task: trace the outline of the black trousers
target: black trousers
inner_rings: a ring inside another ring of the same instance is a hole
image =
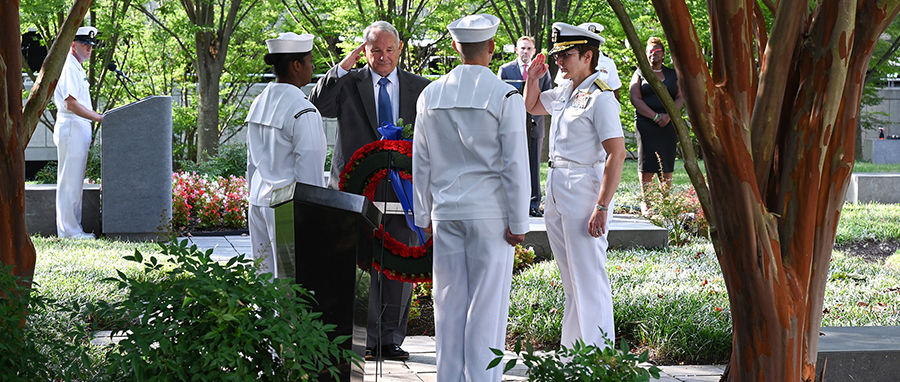
[[[530,169],[531,191],[530,208],[534,209],[538,209],[540,205],[542,195],[540,181],[540,161],[543,139],[543,137],[539,138],[533,138],[529,133],[528,140],[528,148]]]

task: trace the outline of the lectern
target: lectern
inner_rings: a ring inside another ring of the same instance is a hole
[[[380,221],[381,213],[370,201],[363,196],[300,183],[296,183],[274,191],[270,204],[275,210],[276,230],[277,278],[293,278],[297,283],[314,292],[315,302],[312,309],[323,313],[322,320],[327,324],[336,324],[336,330],[328,335],[333,339],[338,336],[352,335],[351,343],[346,342],[341,345],[364,357],[366,342],[366,324],[368,304],[369,274],[358,269],[368,270],[371,265],[374,231]],[[364,370],[354,365],[341,365],[341,381],[363,381]]]
[[[134,240],[163,240],[168,238],[172,215],[172,101],[170,96],[154,96],[105,112],[101,133],[102,219],[102,230],[105,236]]]

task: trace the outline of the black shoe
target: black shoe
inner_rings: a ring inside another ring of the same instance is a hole
[[[401,348],[399,345],[393,344],[381,346],[380,356],[384,359],[395,360],[405,360],[409,358],[409,353]]]
[[[531,208],[529,211],[529,215],[532,217],[543,217],[543,215],[538,208]]]
[[[375,360],[373,349],[368,348],[366,349],[365,350],[365,355],[364,359],[367,361]]]

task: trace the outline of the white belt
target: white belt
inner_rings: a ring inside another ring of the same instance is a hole
[[[402,205],[398,202],[386,202],[376,201],[372,203],[384,214],[387,215],[405,215]]]
[[[599,161],[592,164],[582,164],[575,162],[571,161],[559,160],[553,160],[549,161],[549,168],[591,168],[596,167],[604,163],[604,161]]]

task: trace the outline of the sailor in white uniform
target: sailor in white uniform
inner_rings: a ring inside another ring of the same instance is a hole
[[[481,14],[463,17],[447,26],[463,63],[425,88],[418,99],[416,125],[413,143],[413,171],[415,224],[434,233],[433,295],[435,310],[437,382],[480,382],[501,381],[501,368],[485,370],[494,357],[490,348],[504,349],[514,251],[514,246],[522,241],[528,229],[528,209],[530,194],[525,112],[523,99],[515,88],[499,79],[488,67],[495,47],[493,38],[500,21],[494,16]]]
[[[619,115],[620,106],[611,89],[604,81],[598,79],[597,62],[601,37],[591,30],[555,22],[552,27],[554,45],[550,52],[568,82],[552,90],[540,92],[537,83],[530,78],[539,78],[547,69],[544,56],[540,54],[529,68],[529,79],[525,86],[525,102],[530,114],[552,114],[549,155],[551,161],[546,188],[545,224],[553,255],[558,264],[566,296],[561,343],[569,347],[578,339],[604,348],[606,339],[615,340],[611,289],[605,268],[608,228],[612,219],[613,197],[620,180],[626,151]]]
[[[93,27],[79,27],[76,33],[53,95],[53,101],[57,109],[56,121],[54,127],[54,142],[57,146],[58,160],[56,206],[56,219],[58,238],[93,239],[93,234],[84,232],[82,226],[82,202],[84,178],[91,138],[91,121],[102,122],[104,115],[94,112],[91,100],[87,76],[81,64],[90,57],[93,47],[97,42],[96,37],[98,30]]]
[[[248,220],[253,258],[263,260],[257,273],[272,273],[275,278],[283,274],[274,253],[275,237],[274,209],[269,207],[272,191],[296,182],[324,187],[324,167],[327,145],[319,112],[299,88],[310,82],[314,68],[312,55],[313,35],[309,34],[282,33],[279,38],[266,40],[269,52],[264,59],[267,64],[272,65],[276,78],[275,82],[269,83],[260,95],[254,99],[247,116],[248,128],[248,166],[247,173],[250,190]]]
[[[607,83],[608,86],[613,89],[616,99],[620,99],[619,89],[621,88],[622,84],[618,74],[617,67],[614,61],[601,51],[598,57],[598,63],[596,67],[597,71],[598,79]],[[597,23],[590,22],[578,25],[578,27],[586,29],[597,34],[601,45],[605,43],[605,39],[598,34],[604,30],[604,25]],[[561,85],[568,80],[563,78],[562,73],[558,71],[554,81],[557,85]]]

